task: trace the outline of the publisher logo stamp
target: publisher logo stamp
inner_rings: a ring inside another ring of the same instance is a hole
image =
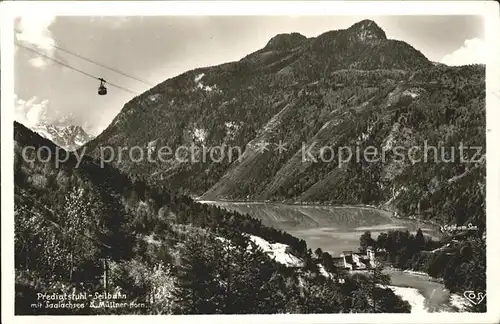
[[[473,304],[476,305],[478,305],[483,301],[486,296],[486,294],[482,292],[479,292],[477,293],[473,291],[465,291],[463,296]]]

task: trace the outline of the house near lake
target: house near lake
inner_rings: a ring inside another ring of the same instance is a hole
[[[366,254],[358,253],[354,253],[351,251],[343,251],[340,257],[334,258],[335,266],[342,268],[349,270],[368,270],[376,268],[377,264],[375,259],[376,253],[375,249],[372,247],[367,247]]]

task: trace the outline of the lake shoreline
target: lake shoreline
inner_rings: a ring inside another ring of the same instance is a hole
[[[430,281],[443,284],[444,283],[442,278],[433,277],[428,274],[424,272],[397,268],[393,266],[384,266],[382,270],[382,271],[399,272],[411,275],[418,276],[422,277]]]
[[[406,222],[416,223],[429,226],[438,233],[442,234],[441,229],[442,225],[432,221],[419,219],[414,216],[403,217],[399,216],[394,208],[390,208],[387,204],[378,205],[356,204],[332,204],[317,202],[308,202],[286,201],[256,200],[226,200],[222,199],[216,200],[204,200],[199,197],[192,198],[197,202],[203,204],[222,204],[245,205],[245,204],[256,205],[263,204],[261,205],[287,206],[311,208],[324,207],[337,209],[348,208],[367,209],[381,211],[389,213],[388,217],[391,219]]]
[[[221,200],[215,201],[199,200],[198,203],[209,204],[248,215],[261,220],[266,226],[285,231],[296,237],[305,241],[308,247],[313,250],[318,247],[334,256],[338,256],[344,251],[356,251],[359,247],[359,237],[365,231],[369,231],[374,235],[396,229],[406,228],[409,232],[415,232],[419,228],[423,230],[426,235],[433,236],[440,233],[435,227],[415,219],[398,217],[394,211],[384,208],[368,205],[331,205],[307,203],[299,203],[289,204],[281,202],[261,201],[235,201]],[[431,312],[452,311],[450,295],[439,278],[432,278],[427,274],[408,270],[398,269],[389,264],[384,264],[382,271],[390,276],[391,282],[390,287],[398,295],[410,303],[414,312],[427,313]]]

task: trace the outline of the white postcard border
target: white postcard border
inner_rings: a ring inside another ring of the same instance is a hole
[[[500,160],[500,129],[495,123],[500,122],[500,22],[499,4],[493,1],[310,1],[168,1],[35,1],[17,2],[9,1],[0,3],[1,27],[1,139],[1,170],[3,174],[1,178],[2,238],[2,323],[65,323],[69,320],[74,323],[86,323],[90,320],[96,323],[125,322],[133,323],[139,321],[158,322],[195,323],[201,321],[216,321],[220,323],[330,323],[334,322],[353,323],[496,323],[500,322],[500,291],[493,288],[500,287],[500,262],[497,250],[500,238],[500,219],[496,216],[500,210]],[[486,69],[487,150],[487,301],[488,313],[442,313],[418,314],[332,314],[296,315],[192,315],[169,316],[139,315],[93,316],[41,316],[14,316],[14,246],[13,151],[14,80],[13,61],[14,56],[13,29],[13,18],[29,11],[34,12],[48,12],[53,15],[68,16],[150,16],[173,15],[270,15],[286,16],[318,15],[365,15],[369,16],[388,15],[482,15],[485,21],[488,58]]]

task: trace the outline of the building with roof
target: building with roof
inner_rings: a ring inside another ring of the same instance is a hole
[[[351,251],[343,251],[339,258],[334,258],[335,266],[342,268],[349,270],[368,270],[373,269],[377,267],[377,263],[375,257],[375,249],[371,246],[367,248],[366,253],[355,253]]]

